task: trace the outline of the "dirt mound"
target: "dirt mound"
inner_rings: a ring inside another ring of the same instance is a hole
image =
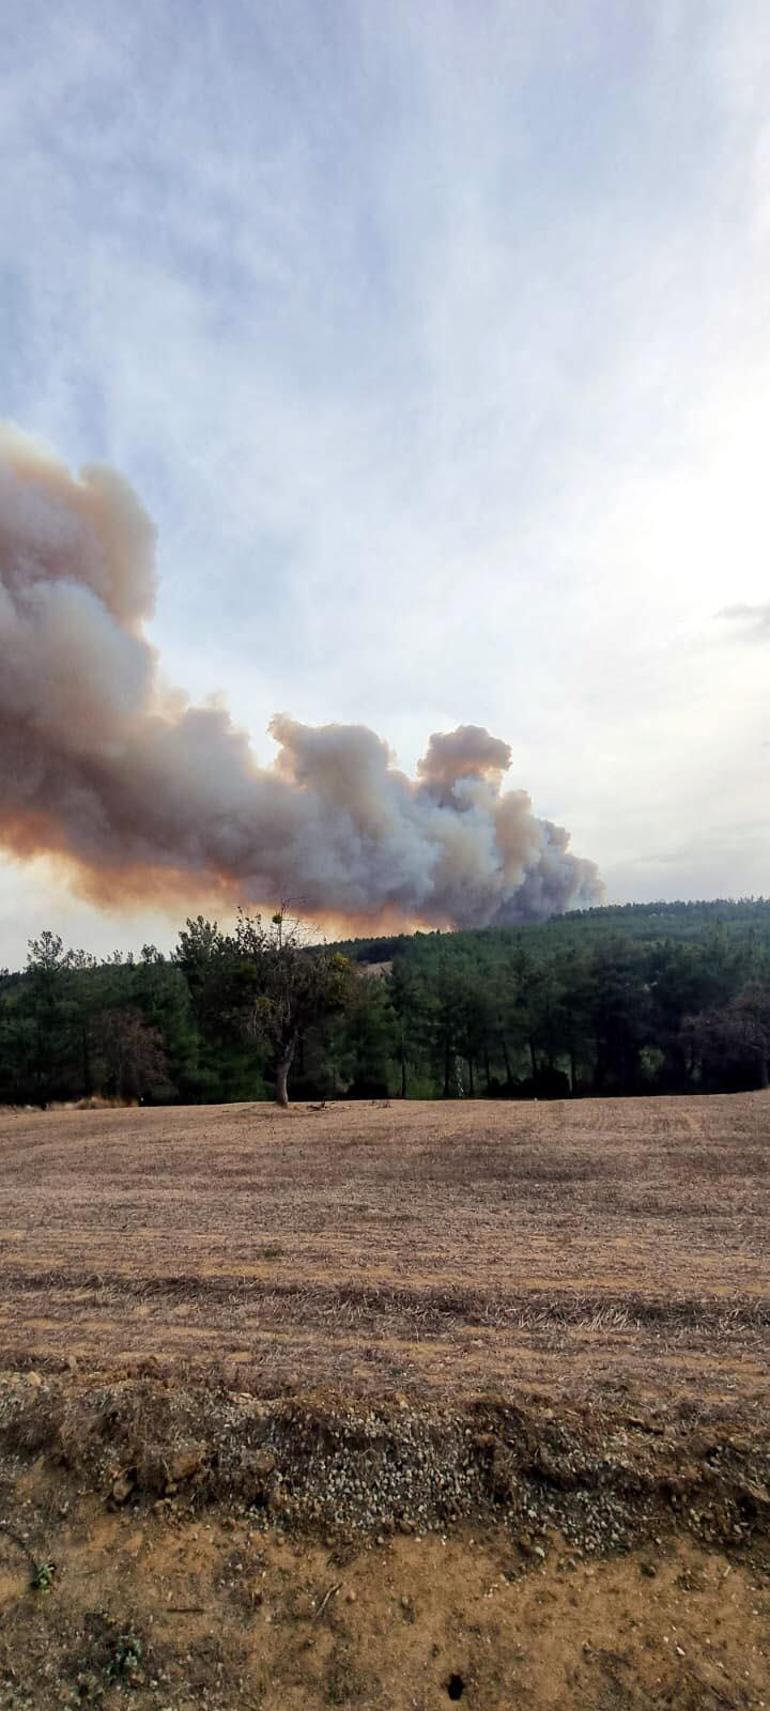
[[[547,1408],[484,1398],[458,1408],[413,1406],[403,1398],[360,1407],[331,1397],[268,1402],[214,1382],[184,1386],[156,1374],[92,1387],[78,1376],[35,1372],[6,1374],[0,1396],[0,1707],[96,1704],[168,1711],[348,1707],[430,1711],[457,1697],[478,1711],[674,1707],[760,1707],[768,1673],[770,1594],[770,1445],[759,1421],[659,1409],[645,1416]]]
[[[184,1499],[199,1508],[210,1503],[241,1503],[293,1529],[360,1535],[384,1529],[443,1531],[465,1521],[494,1520],[517,1538],[554,1530],[588,1551],[617,1548],[675,1525],[707,1543],[745,1544],[770,1528],[770,1446],[764,1418],[660,1407],[644,1416],[598,1409],[560,1410],[484,1397],[461,1407],[411,1405],[405,1397],[363,1406],[334,1397],[266,1402],[246,1393],[233,1393],[215,1379],[189,1387],[157,1375],[92,1387],[75,1376],[32,1373],[7,1374],[0,1388],[0,1449],[10,1460],[40,1456],[110,1502]]]

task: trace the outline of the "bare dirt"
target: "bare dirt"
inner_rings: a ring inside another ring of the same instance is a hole
[[[267,1107],[0,1114],[0,1707],[96,1704],[174,1711],[341,1707],[430,1711],[459,1698],[473,1711],[770,1707],[770,1278],[770,1096],[728,1098],[526,1104],[344,1105],[279,1113]]]

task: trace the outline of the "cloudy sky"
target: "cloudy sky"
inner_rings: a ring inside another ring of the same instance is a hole
[[[159,526],[160,595],[151,631],[167,676],[200,698],[222,691],[264,762],[274,752],[264,727],[277,710],[307,721],[365,721],[384,735],[410,771],[432,731],[472,721],[513,745],[512,783],[530,789],[537,811],[569,826],[577,852],[599,861],[612,900],[770,892],[770,484],[766,468],[770,431],[770,8],[758,0],[306,0],[25,0],[0,0],[0,414],[48,441],[71,466],[107,460],[132,480]],[[0,964],[19,961],[28,936],[48,923],[95,949],[168,933],[159,920],[106,918],[69,897],[52,869],[0,864]]]

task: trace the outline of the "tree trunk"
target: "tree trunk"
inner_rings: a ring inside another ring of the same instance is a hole
[[[401,1098],[406,1100],[407,1094],[407,1065],[405,1045],[403,1037],[400,1043],[400,1070],[401,1092]]]
[[[510,1091],[513,1081],[511,1067],[508,1050],[507,1043],[505,1036],[501,1034],[500,1038],[505,1069],[506,1077],[506,1086]]]
[[[597,1038],[595,1042],[594,1091],[600,1095],[604,1090],[606,1075],[606,1060],[603,1042]]]
[[[276,1103],[280,1106],[285,1108],[289,1105],[288,1092],[288,1075],[290,1064],[289,1059],[285,1056],[278,1060],[276,1068]]]
[[[472,1056],[468,1055],[467,1059],[468,1073],[469,1098],[475,1098],[474,1065]]]
[[[276,1102],[280,1107],[285,1108],[289,1106],[288,1087],[288,1077],[294,1055],[296,1044],[296,1035],[288,1041],[277,1059],[276,1068]]]
[[[83,1025],[81,1032],[82,1060],[82,1072],[83,1092],[86,1097],[90,1097],[93,1091],[92,1083],[89,1038],[87,1025]]]

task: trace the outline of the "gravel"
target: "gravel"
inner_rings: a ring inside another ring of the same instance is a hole
[[[223,1502],[261,1528],[314,1532],[333,1541],[363,1535],[379,1549],[393,1532],[442,1534],[477,1518],[500,1521],[532,1568],[543,1561],[556,1533],[581,1557],[628,1549],[632,1543],[677,1528],[708,1542],[741,1546],[770,1531],[770,1444],[764,1422],[671,1415],[551,1409],[494,1398],[453,1408],[399,1403],[360,1405],[329,1398],[267,1402],[219,1387],[173,1385],[147,1378],[91,1387],[76,1374],[44,1376],[13,1373],[0,1378],[0,1472],[12,1477],[35,1456],[48,1457],[82,1489],[99,1491],[110,1508],[153,1504],[171,1514]]]

